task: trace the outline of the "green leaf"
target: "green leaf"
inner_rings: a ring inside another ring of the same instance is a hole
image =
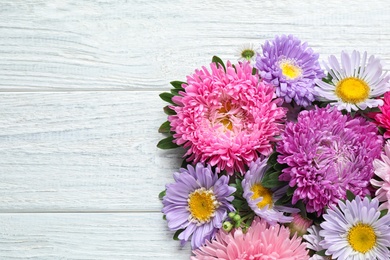
[[[324,249],[315,253],[318,255],[323,256],[328,256],[325,254],[326,250],[327,249]]]
[[[157,145],[158,148],[163,149],[171,149],[179,147],[177,144],[173,143],[174,138],[172,137],[174,136],[170,136],[166,138],[159,141],[159,143]]]
[[[267,160],[267,164],[272,166],[276,164],[277,162],[277,158],[278,154],[279,153],[276,152],[272,153],[269,157],[268,162]]]
[[[163,215],[163,220],[166,220],[166,215]]]
[[[159,198],[161,201],[166,194],[166,190],[165,190],[159,193]]]
[[[174,240],[179,240],[179,238],[178,238],[180,234],[184,231],[184,229],[180,229],[176,231],[173,237]]]
[[[266,187],[267,188],[272,188],[283,185],[281,181],[279,181],[279,172],[272,172],[267,174],[268,171],[267,171],[262,181],[262,186]]]
[[[170,90],[172,94],[176,96],[180,96],[179,92],[182,92],[184,90],[180,89],[172,89]]]
[[[170,123],[171,122],[167,121],[163,123],[158,130],[159,133],[169,133],[171,128],[170,127]]]
[[[252,75],[256,75],[257,74],[257,70],[258,69],[254,68],[252,70]]]
[[[180,89],[184,90],[184,87],[183,89],[182,84],[187,84],[186,82],[178,81],[173,81],[169,83],[176,89]]]
[[[296,188],[297,187],[292,187],[290,185],[286,192],[287,197],[288,196],[292,196]]]
[[[346,196],[349,201],[351,201],[355,199],[355,195],[349,190],[346,191]]]
[[[170,106],[165,106],[163,109],[165,113],[165,114],[170,115],[176,115],[176,112],[170,108],[168,107]]]
[[[212,62],[217,63],[215,64],[220,64],[224,69],[226,73],[226,68],[222,60],[218,57],[217,56],[213,56],[212,58]]]
[[[172,101],[172,97],[174,97],[174,95],[170,93],[166,92],[162,93],[159,95],[161,99],[165,101],[174,105],[176,104]]]
[[[284,205],[289,202],[290,202],[291,198],[291,196],[285,195],[283,196],[274,203],[276,205]]]
[[[385,209],[381,211],[380,218],[388,214],[388,209]]]
[[[301,201],[303,200],[299,200],[295,205],[296,207],[300,209],[300,213],[302,217],[307,218],[308,218],[307,215],[306,208],[303,202]]]

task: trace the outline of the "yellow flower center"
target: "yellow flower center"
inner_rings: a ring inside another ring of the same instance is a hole
[[[207,190],[204,188],[200,188],[189,194],[188,200],[188,209],[191,215],[193,221],[199,223],[205,223],[210,221],[213,216],[214,218],[216,209],[218,208],[220,204],[216,199],[212,190]]]
[[[295,79],[300,76],[302,75],[302,69],[298,66],[297,66],[293,60],[285,59],[279,63],[280,68],[282,71],[282,73],[286,78],[291,79]]]
[[[376,240],[377,238],[374,230],[371,225],[360,223],[357,224],[350,229],[348,233],[347,238],[349,244],[354,250],[364,254],[365,253],[372,249],[376,244]]]
[[[253,194],[251,198],[253,200],[255,200],[261,197],[262,199],[263,200],[256,204],[260,208],[262,208],[268,205],[270,209],[272,206],[273,201],[272,198],[272,193],[270,189],[263,187],[260,183],[256,183],[251,187],[251,192],[252,190]]]
[[[222,117],[219,122],[223,124],[225,128],[231,131],[233,128],[233,124],[230,119],[228,112],[229,112],[231,108],[231,104],[230,102],[226,102],[218,111],[220,115],[221,114]]]
[[[348,103],[356,104],[362,102],[368,98],[369,96],[370,89],[367,83],[364,81],[358,78],[353,77],[349,77],[342,80],[337,84],[335,92],[336,94],[343,102]]]

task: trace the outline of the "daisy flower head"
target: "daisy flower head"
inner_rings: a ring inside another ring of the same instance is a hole
[[[390,245],[390,214],[380,217],[381,213],[378,209],[379,205],[379,201],[375,198],[370,201],[367,197],[362,199],[357,195],[354,200],[345,202],[340,200],[337,207],[333,206],[328,209],[326,214],[323,215],[325,221],[320,224],[322,229],[319,234],[324,238],[319,244],[326,250],[325,254],[330,256],[334,259],[343,260],[363,260],[368,259],[372,260],[376,259],[380,260],[389,258],[390,252],[388,248]]]
[[[246,44],[243,44],[237,51],[238,60],[243,62],[248,61],[252,61],[254,60],[256,55],[256,51],[254,47],[254,44],[250,43]]]
[[[172,99],[177,105],[170,107],[177,113],[168,117],[175,143],[188,149],[185,155],[188,161],[207,163],[216,167],[217,171],[226,170],[229,175],[236,171],[244,174],[250,162],[257,159],[261,155],[269,155],[272,151],[274,142],[280,134],[285,120],[286,110],[279,106],[281,102],[275,96],[272,85],[260,81],[257,75],[252,75],[252,67],[249,62],[240,63],[233,65],[228,62],[225,70],[221,65],[212,62],[210,70],[204,67],[200,70],[196,70],[194,74],[187,77],[187,83],[182,85],[184,90]]]
[[[214,235],[217,229],[221,228],[223,220],[227,217],[227,211],[234,211],[234,207],[231,204],[233,198],[232,194],[235,192],[235,188],[228,186],[229,176],[219,176],[212,171],[210,166],[205,167],[199,162],[195,167],[188,165],[187,169],[181,167],[180,172],[173,173],[175,182],[166,186],[166,194],[163,198],[163,207],[162,211],[165,215],[167,220],[169,229],[175,231],[182,229],[184,230],[178,237],[184,245],[191,237],[191,245],[193,249],[197,248],[203,244],[207,239],[211,239]]]
[[[384,104],[378,107],[380,111],[380,112],[374,114],[373,118],[378,126],[383,128],[385,130],[384,137],[384,138],[389,139],[390,137],[390,92],[385,92],[383,100]]]
[[[362,57],[358,51],[354,50],[350,55],[343,51],[341,54],[341,64],[333,54],[328,59],[329,64],[323,63],[331,78],[328,82],[317,80],[315,90],[315,94],[318,100],[330,102],[331,106],[335,106],[340,110],[347,110],[348,112],[362,110],[379,106],[383,104],[383,100],[376,98],[381,96],[386,92],[390,90],[389,76],[382,72],[382,63],[380,59],[372,55],[367,59],[367,52],[364,52]]]
[[[314,91],[315,81],[325,76],[318,62],[319,55],[310,48],[307,43],[303,43],[296,37],[292,35],[283,35],[275,37],[274,41],[266,41],[262,48],[262,53],[257,54],[255,67],[259,70],[260,75],[264,81],[271,83],[276,87],[276,92],[277,96],[283,98],[286,103],[290,103],[293,99],[299,105],[305,107],[309,106],[315,100]]]
[[[193,260],[199,259],[200,260],[223,259],[227,260],[244,259],[258,259],[281,260],[305,260],[309,259],[308,251],[306,249],[306,245],[302,242],[301,238],[295,235],[290,238],[290,232],[288,228],[278,224],[271,226],[264,220],[255,219],[245,234],[241,229],[237,229],[229,233],[227,233],[221,230],[216,234],[215,240],[210,241],[206,241],[206,244],[193,252],[196,255],[190,258]]]
[[[385,152],[381,155],[381,159],[375,159],[373,163],[375,171],[375,175],[379,177],[379,180],[375,179],[371,179],[371,183],[373,186],[378,188],[375,193],[376,198],[382,203],[379,208],[380,210],[387,209],[390,211],[390,202],[389,204],[390,198],[390,140],[388,140],[385,145],[384,150]]]
[[[268,168],[267,165],[267,159],[263,160],[260,158],[250,164],[250,168],[246,174],[242,182],[243,191],[243,195],[251,209],[255,212],[255,214],[271,224],[282,223],[288,223],[292,221],[293,217],[284,215],[284,213],[295,213],[300,211],[294,208],[273,204],[278,200],[287,192],[288,185],[276,188],[267,188],[262,185],[262,181],[265,173]]]
[[[318,225],[313,225],[307,229],[308,234],[304,235],[303,236],[306,242],[307,248],[313,250],[314,252],[318,252],[324,250],[320,244],[320,243],[323,239],[320,235],[319,233],[321,229]],[[315,254],[309,259],[312,260],[324,260],[331,259],[326,256],[321,256],[317,254]]]
[[[287,123],[286,128],[282,136],[282,140],[277,143],[276,150],[279,154],[277,159],[278,163],[286,165],[279,177],[280,181],[288,181],[290,186],[296,188],[292,196],[292,204],[296,204],[300,199],[305,204],[307,212],[315,213],[319,216],[323,213],[325,208],[338,202],[339,199],[345,199],[347,189],[355,195],[365,196],[370,194],[370,181],[374,174],[373,161],[380,157],[383,145],[383,137],[379,135],[376,126],[362,117],[353,118],[348,115],[344,115],[336,109],[329,106],[325,108],[318,108],[308,111],[302,111],[298,116],[297,123],[291,122]]]

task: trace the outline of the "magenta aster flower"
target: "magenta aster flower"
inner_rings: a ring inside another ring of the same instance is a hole
[[[381,159],[375,159],[373,163],[376,175],[380,178],[380,180],[372,179],[371,182],[372,185],[378,188],[375,193],[377,199],[381,202],[383,202],[379,208],[380,210],[387,209],[390,211],[390,154],[390,140],[386,142],[384,149],[385,153],[381,155]]]
[[[210,65],[211,71],[204,67],[200,70],[196,70],[194,75],[187,77],[187,84],[182,84],[185,91],[180,93],[181,96],[174,96],[173,101],[178,105],[170,107],[177,113],[168,117],[174,136],[174,142],[188,149],[185,155],[189,157],[188,161],[207,163],[217,167],[217,171],[225,170],[231,175],[235,170],[245,174],[245,166],[258,158],[260,154],[269,155],[272,151],[272,143],[280,133],[286,112],[284,108],[279,107],[280,100],[276,99],[272,86],[260,81],[257,75],[252,75],[252,66],[247,62],[238,64],[234,66],[228,61],[226,70],[214,63]]]
[[[226,233],[221,230],[216,234],[215,240],[205,242],[207,244],[192,252],[196,255],[190,258],[193,260],[199,259],[200,260],[223,259],[227,260],[244,259],[257,259],[280,260],[305,260],[309,259],[308,250],[307,252],[305,243],[302,243],[301,238],[295,235],[290,238],[290,233],[289,229],[278,224],[271,226],[263,220],[256,219],[246,233],[243,233],[241,229],[237,229],[229,233]]]
[[[250,208],[254,211],[256,215],[267,221],[269,224],[284,223],[288,223],[292,221],[293,217],[284,215],[284,213],[295,213],[299,212],[299,209],[293,208],[283,205],[275,205],[276,201],[283,197],[286,193],[288,185],[283,186],[270,189],[263,186],[262,182],[265,173],[268,168],[267,163],[268,158],[263,160],[260,158],[250,164],[250,167],[242,182],[243,192],[243,196],[246,200]]]
[[[219,179],[217,174],[213,173],[210,166],[206,167],[198,163],[195,168],[190,165],[186,169],[182,168],[179,172],[174,173],[175,183],[166,185],[166,194],[163,198],[163,204],[164,206],[162,211],[166,216],[169,229],[175,231],[185,229],[180,233],[179,238],[183,244],[191,238],[191,244],[193,249],[197,248],[203,244],[206,239],[211,239],[214,235],[217,229],[221,228],[223,220],[227,217],[227,211],[234,211],[234,207],[230,203],[233,199],[232,193],[235,193],[235,188],[228,186],[229,176],[221,176]]]
[[[374,124],[367,121],[361,117],[352,118],[343,114],[335,108],[316,108],[310,111],[302,111],[298,116],[297,123],[290,122],[286,126],[285,132],[281,135],[283,140],[277,144],[276,151],[280,154],[277,159],[280,164],[288,164],[278,179],[289,182],[290,187],[296,187],[292,199],[293,205],[300,199],[305,204],[307,212],[315,212],[320,216],[323,212],[324,208],[335,203],[340,199],[346,199],[346,191],[350,190],[353,194],[363,196],[370,194],[369,183],[374,174],[373,161],[380,156],[383,144],[383,139],[379,134]]]
[[[264,81],[271,83],[276,87],[276,92],[277,96],[283,98],[288,104],[293,100],[299,105],[304,107],[308,106],[315,100],[314,91],[315,81],[325,76],[318,62],[319,55],[309,48],[307,43],[303,43],[297,38],[292,35],[283,35],[281,36],[276,36],[273,41],[266,41],[262,49],[262,54],[257,55],[255,67],[259,70],[260,74]]]
[[[384,128],[386,132],[384,134],[385,139],[390,138],[390,92],[386,92],[383,99],[384,103],[381,107],[380,105],[379,108],[381,112],[377,113],[374,115],[374,119],[378,125],[379,126]]]

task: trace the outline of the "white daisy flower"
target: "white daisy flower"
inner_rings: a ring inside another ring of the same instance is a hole
[[[238,61],[248,61],[252,62],[255,59],[256,51],[254,47],[254,44],[250,43],[249,43],[241,45],[237,50]]]
[[[390,252],[388,247],[390,246],[390,214],[380,217],[381,213],[378,209],[379,203],[375,197],[371,202],[367,197],[363,199],[357,196],[354,200],[344,202],[339,200],[338,207],[333,207],[327,210],[327,213],[323,215],[325,221],[320,224],[322,230],[318,233],[324,239],[318,244],[326,250],[325,254],[339,260],[380,260],[389,259]]]
[[[383,105],[383,100],[375,98],[382,95],[386,92],[390,90],[389,76],[383,73],[381,60],[372,55],[367,59],[367,52],[363,53],[362,58],[358,51],[354,50],[351,55],[345,52],[341,52],[341,65],[333,54],[328,58],[329,66],[325,63],[322,63],[332,78],[330,83],[321,80],[317,80],[314,90],[317,99],[321,101],[330,101],[330,104],[336,106],[340,110],[346,109],[348,112],[367,109],[367,107],[371,108]]]

